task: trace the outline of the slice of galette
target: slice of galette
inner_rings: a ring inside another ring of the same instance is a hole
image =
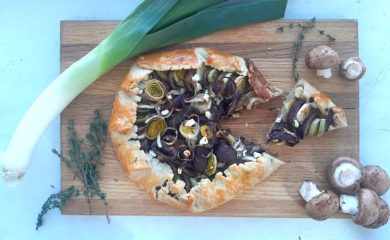
[[[233,136],[229,130],[222,128],[217,120],[231,117],[244,107],[250,109],[255,105],[280,95],[283,92],[266,81],[251,61],[218,51],[202,48],[177,50],[141,56],[136,61],[122,83],[114,103],[110,123],[110,133],[117,155],[130,178],[154,198],[162,202],[196,212],[201,212],[218,206],[232,199],[248,188],[256,185],[276,170],[283,162],[266,153],[261,146],[246,142],[244,138]]]
[[[322,136],[325,132],[347,126],[347,121],[345,113],[343,109],[336,106],[326,95],[319,91],[305,80],[299,80],[287,96],[280,110],[279,114],[267,135],[268,139],[276,143],[285,143],[286,145],[293,146],[298,143],[306,137],[311,136]]]

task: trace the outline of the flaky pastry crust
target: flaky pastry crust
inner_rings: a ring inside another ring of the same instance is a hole
[[[247,66],[247,61],[240,57],[214,50],[202,48],[193,48],[191,49],[182,49],[140,56],[133,65],[120,86],[119,90],[114,102],[109,127],[111,138],[119,160],[132,181],[145,190],[153,198],[170,205],[186,209],[193,212],[202,212],[221,205],[234,198],[245,190],[258,184],[276,170],[283,162],[266,153],[256,155],[256,161],[230,165],[224,172],[218,172],[213,180],[206,178],[194,185],[188,193],[185,189],[185,183],[181,180],[173,181],[174,175],[169,165],[161,162],[150,154],[140,149],[140,142],[136,133],[138,128],[135,124],[137,107],[137,103],[141,100],[142,91],[138,87],[139,82],[145,79],[154,70],[161,71],[199,68],[203,64],[227,72],[236,72],[244,76],[248,76],[252,86],[257,83],[263,94],[259,95],[264,102],[279,95],[283,92],[262,79],[257,79],[259,73],[252,63]]]

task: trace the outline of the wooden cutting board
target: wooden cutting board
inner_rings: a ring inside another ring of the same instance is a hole
[[[249,139],[265,146],[266,150],[284,160],[285,164],[276,172],[259,186],[242,194],[234,200],[220,207],[199,215],[208,216],[244,216],[267,217],[306,217],[303,207],[304,203],[298,194],[299,187],[304,179],[314,180],[321,187],[326,187],[325,170],[328,163],[338,156],[347,155],[359,158],[359,82],[342,80],[336,73],[330,80],[319,79],[312,70],[305,67],[304,54],[313,47],[322,44],[327,44],[337,50],[341,59],[358,55],[358,23],[354,20],[317,21],[316,27],[305,34],[302,50],[299,51],[298,71],[302,77],[324,92],[340,107],[345,109],[349,126],[340,130],[329,132],[322,138],[313,137],[305,140],[293,148],[285,146],[267,145],[265,136],[278,113],[276,109],[281,105],[282,98],[276,99],[249,111],[243,110],[240,114],[241,118],[222,123],[232,130],[233,134],[245,136]],[[275,32],[278,27],[287,25],[292,21],[271,21],[222,31],[169,48],[182,48],[198,46],[214,48],[244,57],[252,59],[268,81],[288,92],[294,84],[291,72],[293,47],[298,35],[299,28],[290,29],[286,27],[282,33]],[[112,144],[108,141],[103,157],[105,166],[101,169],[102,178],[100,185],[110,204],[110,214],[131,215],[194,215],[181,210],[165,205],[152,199],[129,180],[122,169],[114,151]],[[122,63],[97,81],[76,98],[61,114],[61,132],[62,152],[66,154],[68,149],[67,136],[67,119],[73,119],[80,136],[85,136],[95,108],[101,109],[103,118],[108,120],[115,95],[120,83],[132,64],[132,59]],[[111,32],[118,22],[110,21],[66,21],[61,23],[61,67],[62,71],[93,48]],[[62,210],[63,214],[89,214],[88,205],[82,196],[66,204]],[[72,172],[63,164],[61,168],[61,184],[63,189],[72,185],[81,186],[80,181],[74,179]],[[92,203],[93,214],[104,214],[104,208],[101,201],[95,199]],[[328,42],[327,37],[319,34],[318,30],[324,30],[336,38],[336,42]]]

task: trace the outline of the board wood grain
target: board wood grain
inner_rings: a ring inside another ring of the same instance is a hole
[[[299,52],[297,69],[301,77],[307,80],[330,97],[338,106],[345,109],[349,126],[340,130],[329,132],[321,138],[313,137],[305,140],[293,148],[267,144],[265,136],[278,113],[277,109],[282,102],[282,98],[275,99],[250,111],[242,110],[239,119],[233,119],[222,123],[225,127],[229,127],[234,134],[244,136],[249,140],[262,144],[268,151],[285,161],[284,165],[275,173],[260,185],[242,194],[234,200],[211,211],[196,215],[209,216],[295,217],[306,217],[303,207],[304,203],[298,194],[298,190],[303,180],[308,179],[318,182],[319,187],[326,187],[325,170],[328,163],[340,155],[349,155],[359,159],[359,83],[343,80],[336,73],[329,81],[315,77],[315,72],[305,67],[304,56],[309,49],[317,45],[326,44],[337,50],[341,59],[358,55],[358,25],[356,20],[329,20],[318,21],[315,28],[306,33],[302,48]],[[298,36],[298,28],[285,28],[283,33],[276,33],[277,27],[288,25],[291,21],[272,21],[222,31],[184,43],[169,47],[169,49],[199,46],[214,48],[244,57],[251,58],[267,80],[288,92],[294,84],[291,71],[292,65],[293,46]],[[185,211],[165,205],[154,200],[130,181],[123,171],[109,140],[103,155],[104,165],[101,170],[102,179],[100,183],[103,192],[107,193],[110,214],[126,215],[195,215]],[[132,59],[120,64],[89,87],[70,104],[61,114],[61,149],[65,156],[69,147],[67,140],[67,119],[74,119],[76,128],[80,136],[85,136],[95,108],[101,109],[103,118],[108,120],[115,95],[120,83],[132,64]],[[118,23],[114,21],[63,21],[61,25],[61,72],[89,51],[108,35]],[[62,210],[62,214],[89,214],[89,209],[85,198],[80,197],[68,203]],[[61,185],[63,189],[72,185],[81,187],[81,184],[63,163],[61,169]],[[92,203],[92,214],[104,214],[103,202],[95,199]],[[336,42],[328,42],[327,37],[319,34],[320,28],[336,38]]]

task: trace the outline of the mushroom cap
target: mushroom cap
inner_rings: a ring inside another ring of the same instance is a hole
[[[339,56],[337,52],[333,49],[325,45],[321,45],[312,49],[306,54],[305,58],[305,62],[308,67],[314,69],[327,69],[339,64]]]
[[[361,181],[363,180],[363,167],[359,161],[350,157],[339,157],[332,162],[329,166],[327,170],[327,176],[328,182],[338,193],[351,194],[355,194],[359,190]],[[346,171],[342,171],[342,167],[346,169]],[[339,174],[336,179],[336,175]]]
[[[389,216],[389,207],[387,203],[382,199],[380,199],[378,200],[379,206],[379,215],[376,221],[373,223],[364,227],[369,228],[373,229],[378,228],[384,225],[388,222]]]
[[[357,214],[352,216],[352,219],[356,224],[364,226],[370,225],[372,224],[378,219],[379,215],[379,198],[377,194],[373,191],[369,189],[365,188],[361,188],[357,195],[358,201],[358,210]]]
[[[387,192],[390,187],[390,180],[389,176],[386,172],[385,170],[378,166],[371,165],[364,167],[364,178],[361,184],[363,188],[368,188],[376,192],[377,195],[380,196]]]
[[[316,220],[324,220],[335,214],[339,208],[339,198],[336,194],[331,191],[326,191],[312,198],[305,206],[306,214],[310,217]]]
[[[366,67],[362,61],[359,57],[352,57],[345,59],[340,65],[340,67],[341,73],[344,78],[348,80],[358,80],[363,77],[366,71]]]

